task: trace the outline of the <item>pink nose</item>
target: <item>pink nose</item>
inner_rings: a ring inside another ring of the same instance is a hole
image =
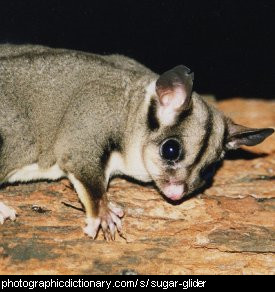
[[[172,200],[178,200],[182,198],[186,192],[186,186],[183,184],[167,184],[162,190],[165,196]]]

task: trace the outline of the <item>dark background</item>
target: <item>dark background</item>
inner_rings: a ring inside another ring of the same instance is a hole
[[[6,0],[0,2],[0,42],[23,43],[33,43],[47,45],[54,47],[62,47],[101,53],[120,53],[135,58],[155,71],[160,73],[178,64],[185,64],[195,72],[195,90],[201,93],[213,93],[219,98],[238,96],[266,98],[275,98],[275,46],[274,42],[275,32],[275,6],[272,1],[186,1],[182,0],[150,1],[133,0],[125,1],[112,0],[108,1],[53,1],[49,0],[23,1]]]

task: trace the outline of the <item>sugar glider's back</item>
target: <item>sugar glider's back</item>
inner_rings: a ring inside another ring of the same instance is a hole
[[[12,168],[35,162],[46,168],[53,164],[56,160],[53,150],[57,137],[61,132],[68,136],[74,131],[74,127],[85,127],[87,111],[94,117],[90,130],[84,133],[92,138],[100,128],[103,134],[104,128],[123,127],[122,108],[126,119],[129,94],[133,89],[131,84],[137,84],[136,80],[142,79],[144,73],[154,75],[150,70],[131,59],[120,55],[101,56],[94,54],[62,49],[56,49],[35,45],[16,45],[6,44],[0,46],[0,131],[1,141],[0,176],[4,176]],[[120,119],[116,119],[116,122],[111,122],[114,113],[120,115]],[[12,159],[12,166],[8,164]],[[82,131],[81,137],[85,136]]]

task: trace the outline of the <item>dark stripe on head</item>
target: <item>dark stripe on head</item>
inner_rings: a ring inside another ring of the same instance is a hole
[[[224,130],[222,142],[222,148],[225,149],[226,149],[226,144],[228,140],[229,132],[228,127],[226,122],[224,120]]]
[[[193,105],[191,101],[190,103],[190,107],[189,105],[188,109],[186,109],[182,110],[178,116],[176,121],[175,124],[179,124],[183,121],[189,116],[192,114],[193,110]]]
[[[209,109],[208,105],[206,105],[207,113],[207,118],[205,122],[204,128],[205,130],[205,134],[202,140],[202,145],[200,149],[200,150],[195,158],[193,163],[189,166],[190,168],[191,169],[195,167],[201,160],[205,153],[207,156],[207,152],[206,151],[209,145],[209,141],[212,133],[213,127],[213,115],[211,109]]]
[[[160,126],[159,122],[157,118],[157,104],[156,100],[152,98],[150,104],[147,115],[147,122],[148,128],[152,131],[157,130]]]

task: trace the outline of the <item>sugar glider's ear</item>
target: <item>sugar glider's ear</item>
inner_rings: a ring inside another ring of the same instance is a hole
[[[158,99],[157,111],[157,115],[159,120],[162,124],[167,126],[173,124],[178,114],[185,110],[189,109],[190,103],[192,90],[194,75],[189,68],[182,65],[180,65],[162,74],[159,78],[156,83],[156,91]]]
[[[243,145],[249,146],[253,146],[258,144],[262,142],[275,131],[271,128],[250,128],[236,124],[229,119],[228,119],[227,123],[228,127],[228,134],[225,147],[229,150],[230,149],[236,149]]]

